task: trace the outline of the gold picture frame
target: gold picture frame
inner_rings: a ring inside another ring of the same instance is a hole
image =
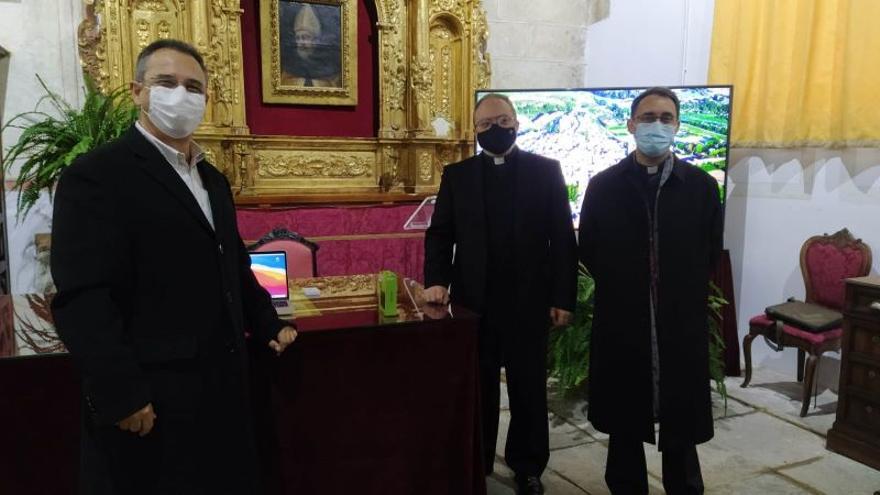
[[[357,5],[355,0],[261,0],[260,5],[260,14],[263,102],[269,103],[350,106],[357,105]]]

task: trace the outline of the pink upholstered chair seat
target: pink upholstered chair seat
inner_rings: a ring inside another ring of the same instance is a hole
[[[818,333],[807,332],[783,323],[783,333],[810,342],[813,346],[818,346],[826,342],[841,338],[842,334],[842,327],[833,328],[833,329]],[[749,322],[750,326],[757,327],[763,327],[768,330],[775,325],[775,321],[763,314],[751,318]]]

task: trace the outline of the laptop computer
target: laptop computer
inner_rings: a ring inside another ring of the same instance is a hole
[[[268,251],[264,252],[249,252],[251,268],[258,282],[270,295],[278,316],[291,316],[293,312],[293,307],[290,301],[289,287],[288,282],[286,252],[282,251]]]

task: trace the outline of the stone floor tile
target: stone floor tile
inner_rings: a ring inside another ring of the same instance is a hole
[[[824,453],[824,439],[813,433],[766,414],[758,412],[716,421],[714,438],[698,447],[704,481],[707,487],[721,486],[742,479],[753,477],[772,468],[782,467],[814,458]],[[654,446],[646,445],[646,454],[649,471],[656,476],[662,476],[661,455]]]
[[[502,461],[498,459],[495,464],[495,472],[487,480],[487,491],[488,495],[512,495],[515,491],[515,486],[514,473],[504,465]],[[549,469],[543,474],[542,479],[547,495],[583,495],[589,493],[584,490],[573,483],[565,479],[555,472]]]
[[[500,411],[499,416],[499,420],[498,435],[496,439],[496,455],[500,456],[503,460],[504,454],[504,449],[505,447],[507,434],[509,429],[510,417],[509,411]]]
[[[552,470],[547,470],[542,477],[542,481],[547,495],[582,495],[590,493],[568,480],[563,478]]]
[[[609,493],[603,479],[607,453],[607,448],[599,442],[595,442],[585,445],[551,452],[548,467],[590,494]]]
[[[507,387],[506,382],[502,381],[500,385],[500,410],[509,410],[509,400],[507,392]]]
[[[607,455],[607,448],[602,442],[595,442],[589,444],[551,452],[548,470],[557,474],[580,489],[592,495],[605,494],[610,493],[604,481],[604,473]],[[662,484],[659,479],[653,476],[649,476],[649,494],[663,494]]]
[[[818,493],[812,491],[808,488],[793,483],[783,477],[770,473],[739,480],[720,486],[707,488],[706,493],[713,495],[754,495],[758,494],[767,495],[794,495],[813,494]]]
[[[549,419],[549,442],[551,451],[597,441],[591,436],[586,432],[572,425],[561,418],[550,412]],[[496,440],[496,454],[503,457],[504,453],[504,449],[510,422],[510,411],[500,411],[499,416],[499,423],[498,436]]]
[[[596,439],[583,430],[569,423],[564,419],[550,412],[549,419],[549,442],[551,451],[588,443],[597,441]]]
[[[825,436],[835,420],[838,396],[831,389],[820,389],[819,394],[811,404],[806,417],[800,417],[802,390],[802,384],[797,382],[793,369],[791,375],[767,368],[755,368],[749,387],[741,388],[742,377],[728,377],[725,382],[730,396],[749,405],[798,424],[807,429],[821,435]]]
[[[751,387],[740,389],[741,378],[729,378],[725,381],[730,395],[726,415],[719,395],[713,391],[713,411],[716,435],[713,440],[698,447],[707,493],[727,495],[752,494],[841,494],[872,493],[880,488],[880,472],[826,450],[824,436],[834,420],[837,397],[831,390],[820,390],[817,408],[812,408],[806,418],[799,418],[801,385],[791,376],[771,369],[755,368]],[[548,404],[550,411],[551,461],[543,478],[548,494],[608,494],[603,478],[607,451],[607,436],[595,430],[587,419],[586,393],[580,390],[568,395],[560,394],[551,379],[548,389]],[[499,417],[496,471],[487,481],[490,495],[509,495],[514,493],[513,473],[503,464],[503,449],[510,418],[505,385],[502,379],[502,410]],[[648,460],[650,493],[662,494],[661,457],[655,446],[645,445]]]
[[[515,488],[511,485],[506,484],[499,480],[493,476],[491,476],[486,479],[487,495],[515,495]]]
[[[726,410],[724,400],[720,394],[715,391],[715,386],[713,382],[712,387],[712,396],[713,416],[716,420],[736,416],[753,412],[755,409],[749,405],[732,397],[729,391]]]
[[[819,491],[830,494],[838,493],[865,494],[871,494],[880,489],[880,471],[829,451],[826,451],[822,457],[812,462],[779,469],[779,473],[805,485],[813,487]]]

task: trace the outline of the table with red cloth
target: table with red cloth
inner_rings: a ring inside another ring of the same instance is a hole
[[[376,309],[375,274],[295,280],[292,285],[300,334],[296,342],[279,358],[261,349],[252,349],[252,385],[255,428],[269,493],[288,494],[486,494],[480,449],[477,347],[478,316],[454,305],[449,312],[420,305],[409,295],[420,288],[400,285],[398,317],[382,318]],[[0,493],[32,494],[76,494],[80,406],[78,396],[79,383],[69,355],[57,354],[0,358],[0,389],[4,403],[0,413]],[[322,295],[314,300],[302,297],[301,287],[318,287]],[[33,310],[34,301],[17,296],[14,307]],[[44,337],[50,330],[33,321]]]

